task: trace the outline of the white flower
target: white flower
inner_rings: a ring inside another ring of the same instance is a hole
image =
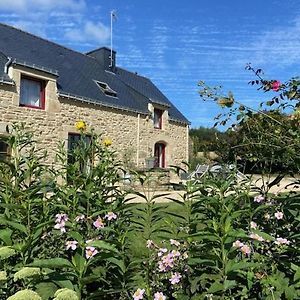
[[[263,242],[261,241],[264,241],[264,238],[259,235],[255,233],[251,233],[249,237],[255,240]]]
[[[250,228],[252,229],[256,229],[257,228],[257,224],[255,222],[251,221],[250,224]]]
[[[242,247],[243,245],[244,247],[244,244],[238,240],[237,240],[233,243],[233,247],[238,248]]]
[[[278,239],[277,237],[274,243],[277,245],[284,245],[282,244],[289,245],[290,244],[290,240],[289,242],[286,238],[283,238],[279,237]]]
[[[112,212],[108,212],[104,217],[106,219],[110,221],[111,220],[116,220],[117,219],[117,215],[116,214]]]
[[[64,244],[66,245],[66,250],[69,250],[70,249],[74,251],[75,250],[76,250],[78,242],[76,241],[68,241]]]
[[[173,245],[177,246],[178,248],[180,246],[180,242],[176,241],[178,240],[170,239],[170,244]]]
[[[264,201],[265,197],[264,199],[264,196],[260,195],[254,197],[254,202],[260,203],[260,202]]]
[[[278,211],[274,214],[276,219],[278,220],[283,219],[284,215],[283,212]]]

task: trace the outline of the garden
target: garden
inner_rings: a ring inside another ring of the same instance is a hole
[[[200,81],[200,96],[206,101],[214,101],[223,108],[223,113],[217,116],[217,124],[232,124],[229,134],[238,136],[238,142],[233,145],[226,143],[227,160],[233,163],[240,157],[247,163],[259,170],[263,179],[261,187],[250,181],[237,180],[235,170],[222,176],[206,176],[199,180],[190,180],[174,184],[174,190],[182,190],[180,201],[170,193],[160,194],[152,190],[151,175],[136,173],[141,188],[135,191],[122,189],[122,175],[124,171],[111,148],[111,143],[87,128],[83,120],[75,124],[81,136],[71,153],[64,144],[58,145],[55,164],[47,164],[47,151],[38,148],[31,133],[20,124],[13,125],[5,141],[9,146],[12,155],[0,163],[0,299],[17,300],[56,300],[131,299],[135,300],[208,299],[300,299],[300,194],[288,188],[281,193],[271,193],[270,189],[277,184],[287,175],[294,177],[294,186],[300,183],[297,176],[300,166],[300,132],[299,128],[300,116],[297,109],[300,104],[300,79],[293,78],[284,83],[274,80],[264,80],[262,69],[255,70],[250,65],[246,68],[254,73],[255,79],[249,83],[264,92],[272,94],[271,100],[261,104],[257,110],[247,107],[235,99],[232,93],[224,94],[219,87],[212,88]],[[134,203],[126,196],[133,193],[143,199],[143,203]],[[186,167],[173,165],[173,171],[179,175],[188,171]],[[164,197],[166,201],[157,204],[157,199]],[[90,138],[88,144],[85,137],[88,132]],[[270,180],[270,173],[277,175]]]

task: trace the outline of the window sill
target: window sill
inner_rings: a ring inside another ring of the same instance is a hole
[[[19,107],[31,108],[32,109],[45,110],[45,108],[44,107],[34,106],[29,105],[19,104]]]

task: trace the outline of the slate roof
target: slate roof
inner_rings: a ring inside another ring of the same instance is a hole
[[[118,67],[116,68],[115,73],[111,72],[105,71],[102,64],[95,58],[85,54],[77,52],[62,46],[7,25],[0,23],[0,79],[10,80],[4,70],[5,63],[11,58],[13,64],[21,65],[34,68],[51,74],[57,77],[57,87],[60,94],[71,99],[91,102],[101,105],[135,112],[145,114],[149,114],[148,105],[149,101],[155,104],[159,104],[167,108],[169,112],[169,116],[171,120],[188,124],[188,121],[179,111],[159,90],[149,79],[123,69]],[[117,98],[107,96],[100,90],[95,81],[105,82],[112,89],[117,92]]]

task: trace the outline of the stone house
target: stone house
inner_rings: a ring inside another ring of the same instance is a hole
[[[41,147],[48,149],[50,160],[54,158],[58,142],[64,140],[67,146],[78,134],[74,126],[76,121],[83,120],[98,133],[102,134],[103,138],[110,138],[121,159],[125,157],[130,160],[134,167],[142,168],[146,166],[147,157],[155,157],[155,167],[166,168],[173,164],[177,165],[188,160],[188,138],[189,122],[178,110],[149,79],[116,66],[116,52],[105,47],[83,54],[7,25],[0,23],[0,135],[6,134],[7,125],[22,121],[33,132]],[[0,155],[5,155],[7,149],[3,141],[0,145]]]

